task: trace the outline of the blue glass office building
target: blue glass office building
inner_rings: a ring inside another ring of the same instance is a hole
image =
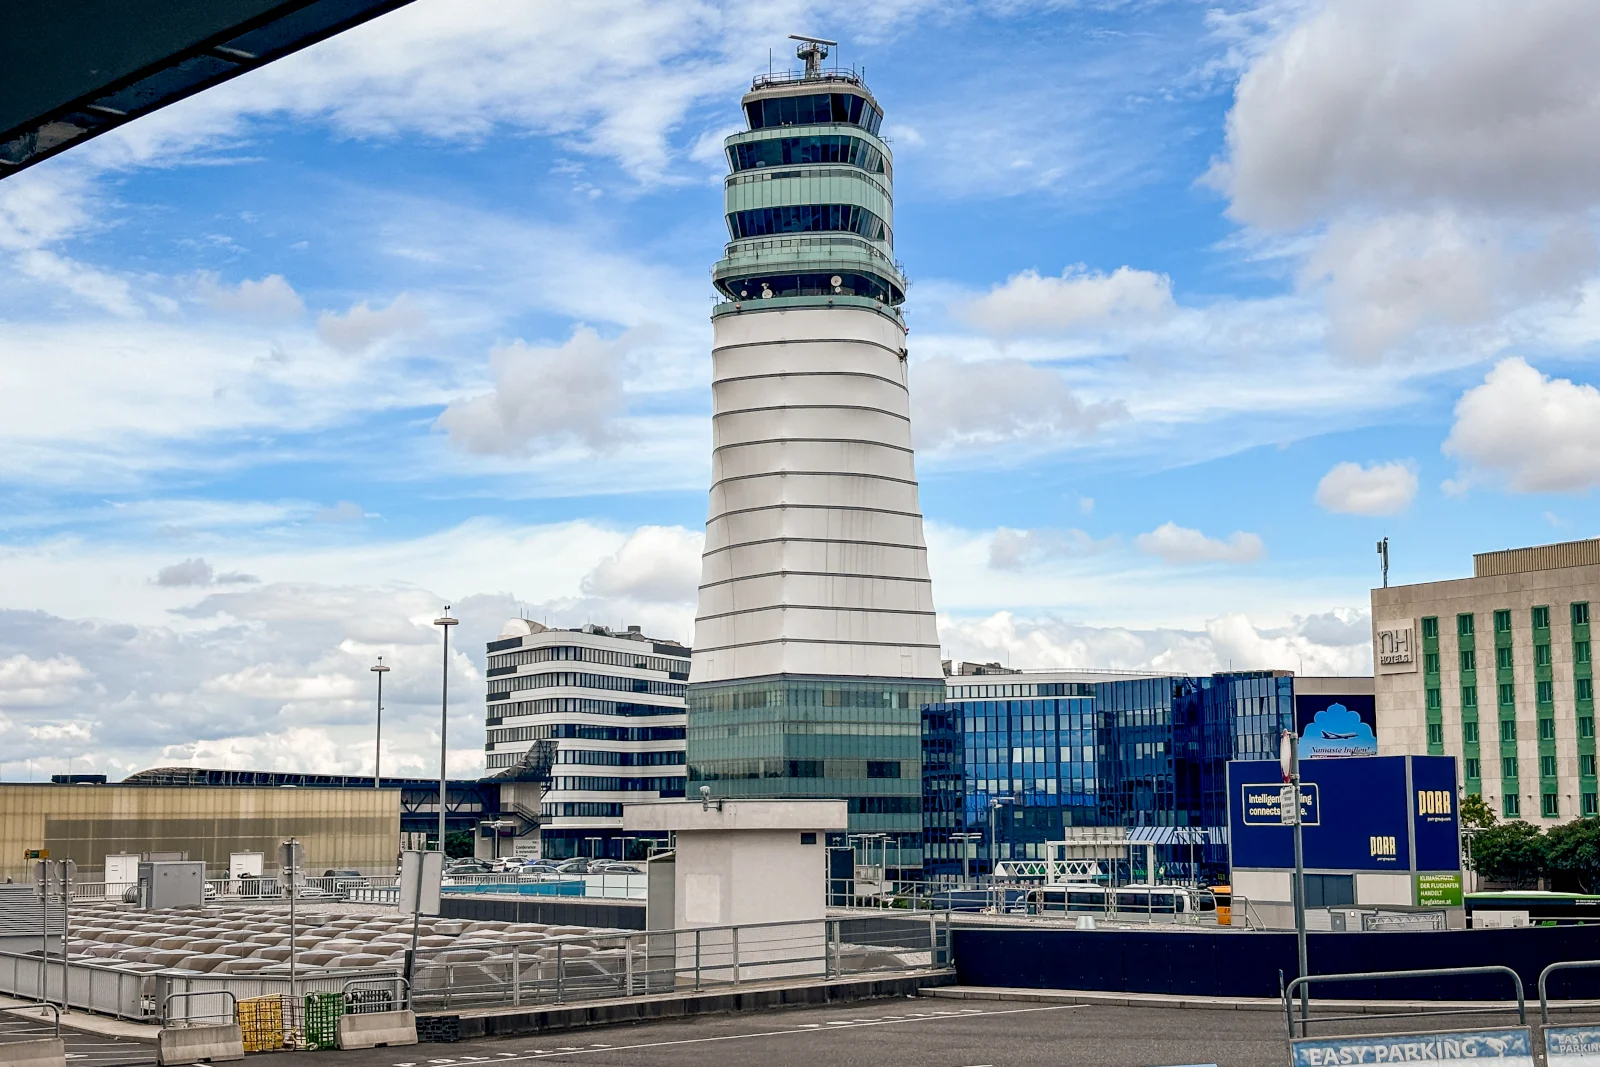
[[[1231,759],[1274,758],[1281,730],[1294,727],[1293,676],[1279,672],[1232,672],[1203,676],[1144,677],[1095,682],[1050,680],[1020,675],[950,679],[946,701],[923,708],[923,857],[925,877],[936,879],[961,875],[961,841],[950,835],[968,832],[982,835],[969,852],[969,873],[988,873],[995,861],[1045,859],[1045,843],[1064,839],[1066,827],[1127,827],[1131,839],[1155,844],[1156,877],[1187,877],[1192,855],[1202,874],[1220,875],[1226,868],[1226,763]]]

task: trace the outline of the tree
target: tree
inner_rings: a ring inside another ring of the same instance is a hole
[[[447,858],[465,858],[474,856],[475,838],[474,832],[470,831],[452,831],[446,835],[445,850]]]
[[[1581,892],[1592,893],[1600,886],[1600,818],[1584,818],[1551,829],[1546,835],[1546,847],[1549,869],[1552,875],[1564,876],[1576,882]]]
[[[1524,888],[1535,884],[1548,868],[1547,839],[1536,826],[1520,821],[1512,821],[1479,830],[1471,836],[1470,864],[1483,878]]]
[[[1497,819],[1493,811],[1479,793],[1470,794],[1461,802],[1460,817],[1463,825],[1470,828],[1485,829],[1496,825]]]

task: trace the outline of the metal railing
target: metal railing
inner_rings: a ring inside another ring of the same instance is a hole
[[[794,978],[829,979],[877,971],[913,971],[943,968],[952,964],[949,915],[933,914],[927,916],[838,918],[514,941],[461,941],[449,948],[418,956],[412,977],[411,1001],[417,1010],[510,1006],[629,997]]]
[[[176,994],[184,994],[175,1017],[185,1020],[190,1014],[190,1000],[208,996],[230,996],[238,999],[290,993],[291,985],[288,975],[221,975],[139,965],[122,965],[77,957],[67,963],[65,992],[62,983],[63,967],[58,957],[45,961],[40,955],[0,951],[0,993],[21,999],[49,1001],[122,1019],[147,1022],[159,1018],[167,999]],[[392,967],[309,971],[297,977],[293,988],[300,992],[338,992],[353,979],[395,980],[399,964]],[[194,1018],[216,1017],[216,1012],[195,1012]]]
[[[1029,902],[1028,894],[1043,887],[1039,883],[1005,882],[960,883],[895,880],[881,882],[871,879],[829,879],[826,899],[831,908],[1003,915],[1063,921],[1088,916],[1112,922],[1217,926],[1216,898],[1207,891],[1174,886],[1172,893],[1187,892],[1200,910],[1181,910],[1177,904],[1158,905],[1155,899],[1166,895],[1167,887],[1158,886],[1154,893],[1144,892],[1145,907],[1134,907],[1108,890],[1102,907],[1074,904],[1037,906]],[[1249,927],[1250,900],[1236,893],[1232,899],[1234,923],[1242,928]]]
[[[1357,1020],[1366,1021],[1395,1018],[1429,1017],[1448,1015],[1487,1015],[1510,1010],[1495,1005],[1408,1012],[1323,1016],[1313,1020],[1310,1015],[1308,990],[1313,983],[1326,983],[1428,978],[1482,974],[1504,975],[1510,977],[1515,990],[1516,1007],[1519,1023],[1526,1025],[1526,1007],[1523,983],[1516,971],[1509,967],[1496,965],[1466,967],[1303,976],[1294,979],[1282,988],[1282,998],[1290,1041],[1296,1039],[1296,1019],[1292,1004],[1296,991],[1300,992],[1300,1038],[1308,1037],[1310,1022],[1326,1023]]]
[[[1540,1024],[1549,1025],[1549,1001],[1547,987],[1549,976],[1553,973],[1564,970],[1571,970],[1600,968],[1600,960],[1587,960],[1583,961],[1566,961],[1549,964],[1541,971],[1537,980],[1537,989],[1540,1005]]]
[[[209,878],[205,880],[205,900],[287,899],[287,884],[276,876],[255,878]],[[296,880],[298,900],[346,899],[354,889],[394,887],[398,884],[396,876],[377,876],[357,878],[346,876],[302,878]],[[81,902],[122,902],[128,894],[137,892],[138,883],[73,880],[71,900]]]
[[[510,871],[456,876],[445,875],[441,889],[448,893],[502,893],[541,896],[580,896],[594,898],[644,900],[647,894],[647,875],[610,873],[570,875]]]

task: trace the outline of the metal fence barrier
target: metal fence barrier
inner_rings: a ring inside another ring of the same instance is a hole
[[[1565,961],[1549,964],[1540,972],[1537,982],[1537,989],[1540,1005],[1540,1018],[1541,1024],[1549,1025],[1549,1001],[1547,990],[1549,976],[1557,971],[1600,968],[1600,960],[1586,960],[1584,961]]]
[[[456,946],[418,957],[412,977],[411,1003],[417,1011],[523,1005],[625,997],[730,986],[787,978],[828,979],[869,972],[929,970],[951,965],[949,915],[936,914],[900,920],[839,918],[660,931],[636,931],[524,941],[459,941]]]
[[[170,1011],[171,1003],[175,1000],[182,1000],[220,996],[228,998],[228,1006],[226,1011],[212,1014],[198,1015],[191,1012],[184,1012],[183,1021],[187,1026],[197,1019],[223,1019],[230,1023],[236,1021],[238,998],[230,991],[224,990],[196,992],[170,992],[162,998],[159,1022],[162,1027],[168,1027],[173,1021]]]
[[[1325,1016],[1312,1020],[1309,1011],[1309,987],[1314,983],[1325,983],[1427,978],[1479,974],[1498,974],[1508,976],[1513,984],[1516,996],[1516,1007],[1519,1023],[1526,1025],[1526,1009],[1523,983],[1516,971],[1509,967],[1496,965],[1466,967],[1304,976],[1295,978],[1283,987],[1282,998],[1290,1041],[1296,1039],[1296,1021],[1292,1004],[1295,993],[1301,991],[1300,1038],[1308,1037],[1310,1022],[1326,1023],[1344,1021],[1441,1016],[1446,1015],[1486,1015],[1510,1009],[1497,1007],[1479,1007],[1431,1011]]]

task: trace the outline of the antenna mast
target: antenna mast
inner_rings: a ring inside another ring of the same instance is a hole
[[[1389,556],[1389,539],[1385,537],[1376,543],[1376,552],[1380,558],[1383,588],[1388,588]]]
[[[821,62],[829,56],[829,48],[837,45],[836,41],[795,34],[791,34],[790,39],[800,42],[795,53],[805,64],[804,77],[808,79],[819,78],[822,70]]]

